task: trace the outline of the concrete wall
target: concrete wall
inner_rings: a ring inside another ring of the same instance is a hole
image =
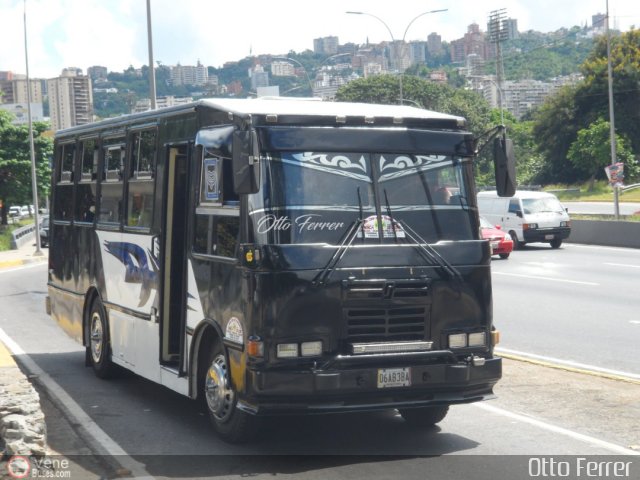
[[[640,248],[640,222],[612,221],[586,220],[572,220],[571,225],[572,229],[570,237],[565,241],[569,243],[590,244],[608,246],[636,248]]]

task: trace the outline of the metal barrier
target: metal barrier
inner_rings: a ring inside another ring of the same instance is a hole
[[[35,238],[35,223],[14,230],[12,233],[11,244],[11,249],[18,249],[27,243]]]

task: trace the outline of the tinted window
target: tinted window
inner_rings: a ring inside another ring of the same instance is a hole
[[[235,257],[239,231],[239,217],[233,216],[196,215],[195,234],[193,249],[195,253],[228,257]]]
[[[150,228],[152,220],[154,193],[154,183],[156,159],[156,130],[137,131],[132,135],[131,144],[132,150],[129,171],[129,184],[127,206],[127,226]]]

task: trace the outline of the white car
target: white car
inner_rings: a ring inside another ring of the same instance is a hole
[[[17,206],[11,206],[9,210],[9,216],[12,218],[17,218],[21,217],[21,208]]]

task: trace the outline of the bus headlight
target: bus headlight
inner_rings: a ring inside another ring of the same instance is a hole
[[[469,334],[468,341],[468,346],[471,347],[482,347],[486,345],[486,337],[485,332],[476,332],[478,333],[473,333]]]
[[[277,344],[277,358],[292,358],[298,356],[298,343],[288,343],[286,344]]]
[[[451,334],[448,336],[449,344],[449,348],[465,348],[467,345],[467,334],[461,333],[457,334]]]
[[[320,356],[322,352],[322,341],[314,341],[312,342],[305,342],[301,344],[301,354],[303,357],[316,356]]]

